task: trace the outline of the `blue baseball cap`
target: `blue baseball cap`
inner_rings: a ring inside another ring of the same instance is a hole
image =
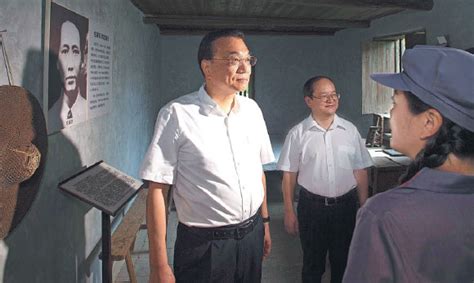
[[[400,73],[384,73],[372,74],[371,78],[375,81],[381,84],[398,90],[409,91],[415,95],[425,103],[436,109],[444,116],[460,126],[474,133],[474,55],[459,49],[444,47],[418,45],[411,49],[407,49],[402,56],[402,63],[403,71]]]

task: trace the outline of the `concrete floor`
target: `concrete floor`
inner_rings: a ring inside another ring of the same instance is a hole
[[[302,254],[299,238],[290,236],[285,232],[283,221],[283,206],[281,192],[281,173],[275,171],[267,173],[268,198],[269,212],[272,219],[271,223],[272,249],[270,256],[263,263],[263,267],[262,282],[283,283],[301,282]],[[148,252],[148,239],[146,234],[146,230],[142,230],[138,233],[134,251],[132,255],[138,283],[142,283],[148,282],[149,271]],[[177,223],[176,212],[172,211],[169,217],[168,252],[169,262],[173,263],[173,248],[176,235],[176,227]],[[115,280],[116,283],[121,283],[130,282],[125,264],[123,264]],[[322,283],[329,283],[330,277],[327,271],[323,277]],[[329,270],[329,265],[326,269]]]

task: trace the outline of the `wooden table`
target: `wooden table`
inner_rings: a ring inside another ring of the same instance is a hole
[[[407,167],[410,162],[409,158],[405,156],[391,156],[383,152],[381,148],[369,148],[369,152],[374,162],[374,166],[369,169],[369,195],[373,195],[377,193],[385,191],[394,187],[398,185],[398,181],[400,177],[405,171]]]

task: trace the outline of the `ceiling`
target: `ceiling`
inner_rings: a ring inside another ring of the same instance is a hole
[[[290,34],[331,35],[340,30],[348,28],[368,28],[372,20],[406,10],[431,10],[433,6],[433,0],[132,0],[130,1],[144,13],[143,22],[150,24],[156,24],[159,28],[161,34],[201,34],[214,29],[229,28],[239,29],[248,34]]]

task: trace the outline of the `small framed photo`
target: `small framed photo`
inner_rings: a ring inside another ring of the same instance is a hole
[[[378,126],[370,126],[369,129],[366,140],[366,146],[369,147],[381,147],[382,145],[382,141],[381,128]]]

